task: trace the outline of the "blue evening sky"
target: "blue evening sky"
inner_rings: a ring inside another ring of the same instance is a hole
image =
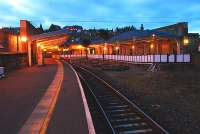
[[[0,27],[11,26],[19,26],[19,19],[25,19],[30,20],[35,26],[39,26],[40,22],[47,29],[51,23],[57,24],[62,26],[69,25],[81,25],[85,28],[112,28],[129,25],[133,25],[139,28],[142,22],[144,25],[144,27],[149,29],[167,25],[175,23],[181,21],[185,21],[189,22],[189,32],[200,32],[200,0],[0,0]]]

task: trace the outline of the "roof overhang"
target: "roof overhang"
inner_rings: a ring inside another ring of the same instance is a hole
[[[37,35],[33,35],[30,40],[36,42],[36,44],[39,44],[44,46],[45,47],[59,46],[63,44],[68,38],[71,32],[67,31],[69,30],[62,29],[62,30],[51,32],[41,34]]]

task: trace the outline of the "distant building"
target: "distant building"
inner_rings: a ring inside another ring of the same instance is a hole
[[[75,25],[73,26],[66,26],[62,28],[70,31],[72,31],[80,32],[84,29],[82,28],[84,27]]]
[[[144,28],[142,24],[140,30],[135,30],[124,32],[114,35],[107,41],[101,39],[92,41],[90,48],[94,53],[92,54],[103,54],[101,53],[110,54],[132,55],[139,55],[160,54],[173,54],[190,53],[194,53],[198,51],[199,43],[199,34],[197,33],[188,33],[188,23],[186,22],[180,22],[175,24],[158,28],[150,30],[144,30]],[[104,47],[106,47],[105,51]],[[97,30],[94,31],[98,32]]]

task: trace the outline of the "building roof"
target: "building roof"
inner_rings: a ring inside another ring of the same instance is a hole
[[[65,41],[63,45],[68,45],[77,44],[81,44],[81,43],[80,39],[76,39],[74,40],[69,40]]]
[[[105,39],[100,38],[95,39],[91,40],[91,44],[98,44],[106,42],[103,40]]]
[[[68,35],[72,33],[68,30],[64,29],[60,30],[51,32],[44,33],[36,35],[33,35],[31,38],[32,42],[34,40],[39,40],[51,37],[59,36],[64,35]]]
[[[138,30],[134,30],[136,31],[126,32],[122,33],[116,36],[114,36],[107,41],[109,43],[113,43],[119,41],[119,42],[122,41],[135,39],[139,39],[147,37],[150,37],[154,35],[158,37],[165,37],[171,39],[179,39],[180,37],[173,34],[167,32],[163,32],[154,30],[142,30],[144,31]],[[106,42],[102,39],[96,39],[98,40],[93,40],[91,44],[100,44]]]
[[[110,42],[121,41],[133,39],[138,39],[146,37],[150,37],[150,36],[154,35],[158,37],[165,37],[171,39],[179,39],[179,37],[175,35],[165,32],[162,32],[154,30],[143,30],[145,31],[135,30],[137,31],[126,32],[113,37],[108,41]]]

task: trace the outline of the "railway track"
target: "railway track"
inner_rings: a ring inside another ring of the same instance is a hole
[[[73,66],[78,73],[82,83],[84,89],[86,93],[87,99],[89,99],[89,105],[95,127],[96,133],[100,133],[102,134],[106,133],[111,134],[170,134],[158,124],[154,121],[137,106],[133,103],[127,98],[102,79],[86,68],[78,66],[77,67],[74,63]]]

